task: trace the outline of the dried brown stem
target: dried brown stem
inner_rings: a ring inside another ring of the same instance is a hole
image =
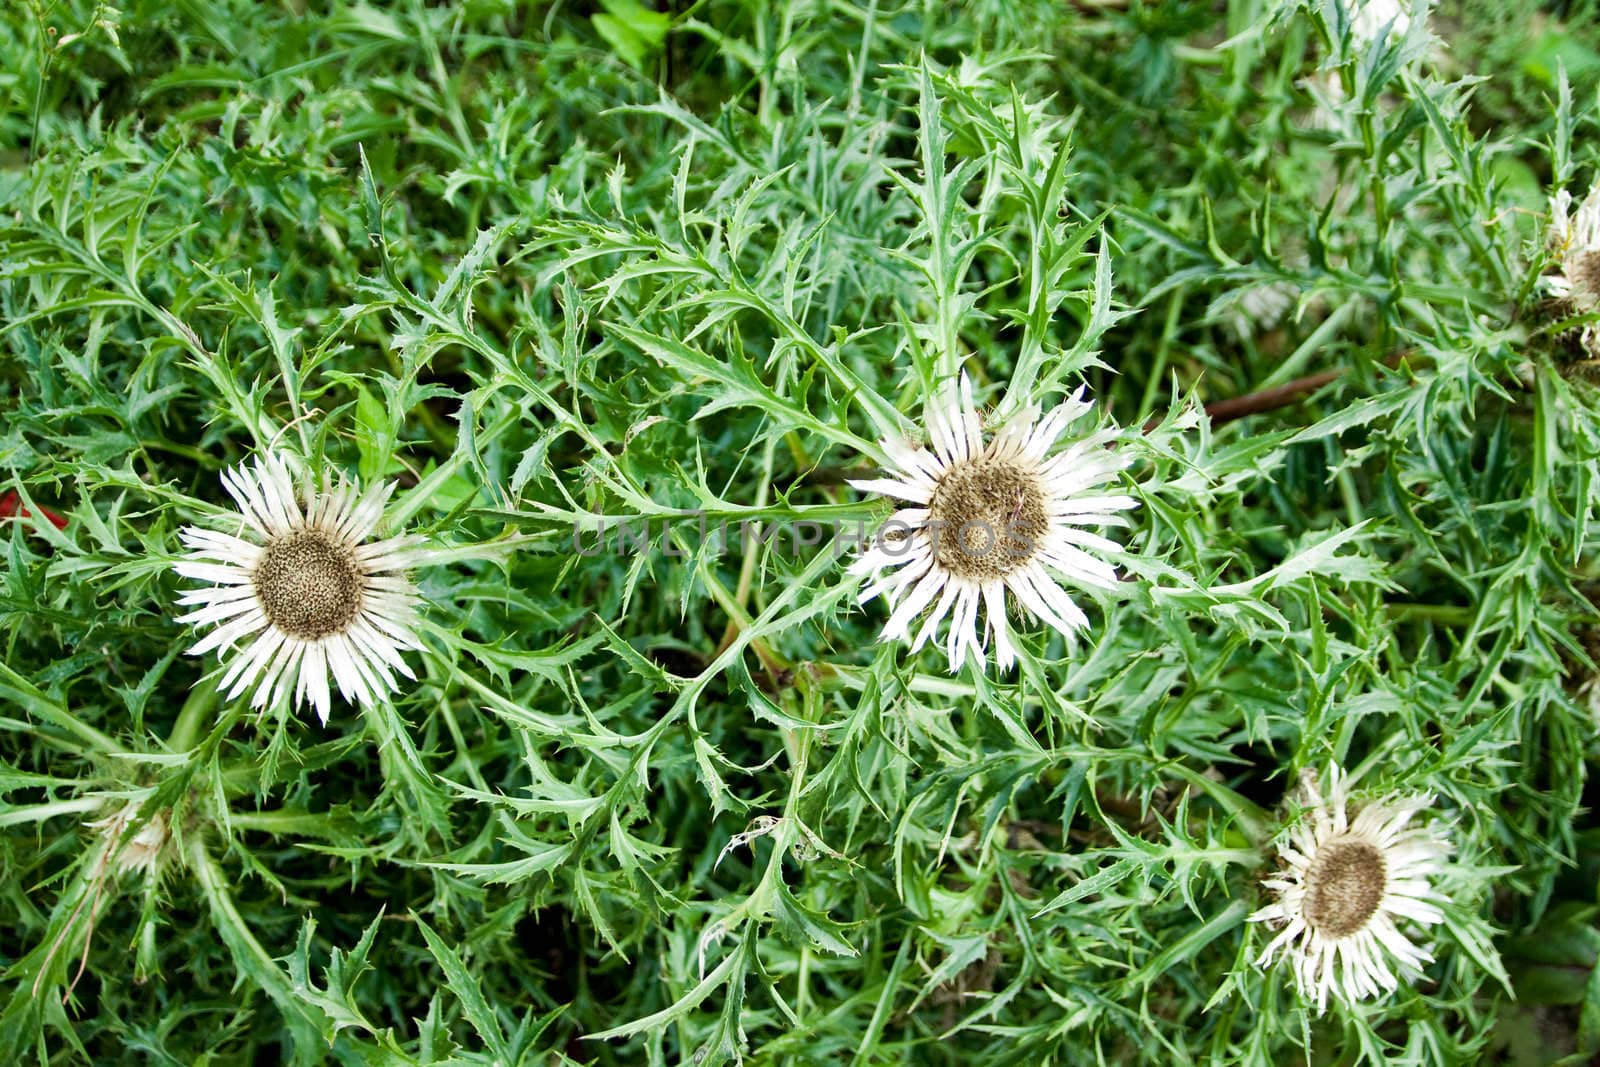
[[[1286,407],[1344,376],[1347,370],[1330,370],[1303,376],[1280,385],[1206,404],[1203,408],[1214,427],[1247,416]],[[872,477],[871,469],[866,467],[825,467],[812,469],[806,477],[807,484],[834,485],[851,478]],[[1415,355],[1415,350],[1408,348],[1392,353],[1383,362],[1390,368],[1398,367],[1403,360]],[[1142,427],[1147,434],[1161,424],[1161,418],[1153,418]]]
[[[1342,376],[1343,371],[1325,371],[1295,379],[1281,385],[1204,405],[1213,426],[1247,416],[1287,406]]]
[[[1247,416],[1288,406],[1343,376],[1347,370],[1330,370],[1300,377],[1280,385],[1206,404],[1204,410],[1214,426]],[[1383,362],[1390,368],[1398,367],[1403,360],[1415,354],[1415,350],[1408,348],[1392,353]],[[1152,419],[1143,427],[1147,433],[1159,425],[1160,419]]]

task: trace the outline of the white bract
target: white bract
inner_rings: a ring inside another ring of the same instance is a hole
[[[123,840],[139,808],[138,803],[127,803],[105,816],[84,824],[99,833],[105,852],[105,864],[117,873],[154,874],[159,870],[170,835],[166,813],[159,811],[150,816],[135,834]]]
[[[1566,189],[1561,190],[1552,198],[1551,217],[1548,233],[1548,245],[1557,258],[1558,273],[1545,277],[1546,287],[1553,296],[1567,303],[1570,314],[1579,315],[1600,311],[1600,185],[1595,185],[1574,213],[1571,208],[1572,198]],[[1584,327],[1582,337],[1584,345],[1594,352],[1600,334],[1600,325],[1590,323]]]

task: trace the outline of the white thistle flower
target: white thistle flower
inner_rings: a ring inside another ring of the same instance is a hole
[[[403,570],[428,558],[417,536],[399,536],[369,541],[379,526],[394,483],[373,486],[363,494],[342,474],[335,485],[324,475],[320,492],[308,477],[299,493],[285,457],[268,454],[258,459],[253,470],[244,465],[222,474],[222,483],[241,511],[235,534],[185,526],[179,536],[191,552],[174,566],[180,575],[214,584],[182,594],[180,604],[199,607],[178,621],[217,627],[189,650],[192,656],[218,650],[219,659],[241,642],[220,683],[232,699],[254,685],[253,707],[276,705],[291,693],[296,704],[311,703],[324,725],[330,715],[330,673],[343,699],[366,706],[396,690],[395,673],[414,679],[400,652],[422,647],[415,632],[416,592]]]
[[[1264,331],[1274,329],[1283,323],[1295,306],[1302,290],[1287,279],[1250,285],[1234,291],[1222,319],[1234,334],[1241,339],[1252,338]]]
[[[959,670],[969,653],[983,666],[991,630],[1000,667],[1008,670],[1017,658],[1006,615],[1007,589],[1024,608],[1069,638],[1089,625],[1087,617],[1058,582],[1058,577],[1082,587],[1112,591],[1119,585],[1115,568],[1091,552],[1118,552],[1119,545],[1082,527],[1128,524],[1119,513],[1137,506],[1133,497],[1094,492],[1132,461],[1107,448],[1120,431],[1107,429],[1082,438],[1052,457],[1048,454],[1063,431],[1094,408],[1079,392],[1040,418],[1038,408],[1029,404],[1001,427],[985,445],[968,378],[962,374],[958,390],[949,386],[926,407],[929,449],[890,439],[881,443],[891,462],[890,476],[850,482],[855,488],[898,498],[913,505],[895,512],[849,571],[875,577],[859,594],[862,604],[882,594],[893,607],[880,639],[910,641],[913,651],[922,648],[946,616],[951,617],[944,649],[952,672]],[[909,627],[932,605],[914,639]]]
[[[1386,32],[1401,38],[1408,32],[1411,22],[1411,6],[1404,0],[1356,0],[1351,11],[1351,36],[1364,46],[1376,40]]]
[[[1596,184],[1585,198],[1574,214],[1571,210],[1572,196],[1563,188],[1552,199],[1551,220],[1548,232],[1548,245],[1558,259],[1560,272],[1545,279],[1549,293],[1567,303],[1575,315],[1600,311],[1600,184]],[[1590,323],[1583,329],[1583,343],[1592,350],[1600,335],[1600,324]]]
[[[1346,0],[1352,53],[1364,52],[1380,39],[1392,43],[1405,38],[1412,27],[1414,15],[1410,0]],[[1336,70],[1324,70],[1307,76],[1298,83],[1312,97],[1314,105],[1306,117],[1309,128],[1350,134],[1357,114],[1349,107],[1343,81]],[[1420,58],[1436,64],[1441,58],[1437,40],[1429,36],[1427,47]],[[1432,0],[1420,8],[1424,29]],[[1333,178],[1325,175],[1324,185]]]
[[[85,826],[98,832],[107,851],[105,863],[114,867],[117,873],[135,872],[149,875],[157,871],[164,857],[164,850],[170,836],[165,812],[158,811],[129,839],[124,842],[123,837],[139,807],[138,803],[128,803],[100,819],[86,822]]]
[[[1430,926],[1443,920],[1428,878],[1441,870],[1452,848],[1436,826],[1407,827],[1413,816],[1433,803],[1431,796],[1392,797],[1366,804],[1350,818],[1345,773],[1335,765],[1329,771],[1329,795],[1325,800],[1312,773],[1302,773],[1302,799],[1310,811],[1289,832],[1288,842],[1278,846],[1284,869],[1261,884],[1277,894],[1277,901],[1250,915],[1250,920],[1285,925],[1255,962],[1266,967],[1280,951],[1289,959],[1300,992],[1324,1013],[1330,993],[1348,1003],[1397,990],[1398,975],[1414,981],[1433,956],[1401,933],[1398,924],[1403,919]]]

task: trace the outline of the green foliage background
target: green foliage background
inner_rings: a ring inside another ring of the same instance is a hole
[[[1586,1062],[1600,1050],[1600,832],[1585,802],[1597,720],[1579,686],[1592,675],[1599,426],[1587,363],[1539,295],[1548,194],[1595,180],[1596,7],[1456,0],[1384,45],[1353,41],[1338,3],[706,0],[658,14],[631,0],[597,3],[19,0],[0,14],[0,485],[69,522],[0,521],[0,1049],[8,1062],[940,1063],[1237,1062]],[[1017,674],[946,673],[941,656],[874,643],[880,623],[828,549],[720,552],[674,523],[671,552],[581,554],[572,538],[604,517],[873,520],[887,511],[846,488],[961,359],[988,403],[1049,402],[1084,381],[1137,453],[1126,595],[1094,604],[1091,639],[1073,652],[1035,625]],[[175,613],[177,529],[226,505],[217,473],[276,440],[401,488],[390,516],[448,546],[448,560],[420,572],[430,650],[393,706],[313,720],[222,701]],[[1383,1003],[1312,1017],[1281,974],[1252,967],[1266,932],[1249,923],[1294,777],[1334,762],[1363,769],[1367,790],[1433,791],[1459,851],[1427,980]],[[174,829],[160,878],[110,874],[89,820],[127,800]],[[1335,371],[1308,399],[1214,426],[1198,407]],[[1240,312],[1269,287],[1295,301],[1281,321]]]

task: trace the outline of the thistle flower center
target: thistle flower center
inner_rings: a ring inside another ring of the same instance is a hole
[[[1600,302],[1600,249],[1591,249],[1582,252],[1576,257],[1568,272],[1573,283],[1572,292],[1573,303],[1579,312],[1587,312],[1595,309]]]
[[[1307,873],[1303,915],[1308,925],[1329,938],[1343,938],[1361,930],[1380,905],[1387,883],[1387,866],[1380,849],[1364,841],[1344,839],[1327,842],[1318,851]]]
[[[1044,493],[1031,470],[1011,461],[981,458],[953,466],[938,481],[929,503],[930,529],[937,563],[953,576],[985,581],[1003,578],[1032,558],[1048,523]]]
[[[344,630],[355,618],[360,608],[362,584],[357,562],[349,549],[320,531],[308,530],[291,533],[270,541],[254,572],[253,583],[260,603],[269,621],[288,635],[305,640],[316,640]]]

